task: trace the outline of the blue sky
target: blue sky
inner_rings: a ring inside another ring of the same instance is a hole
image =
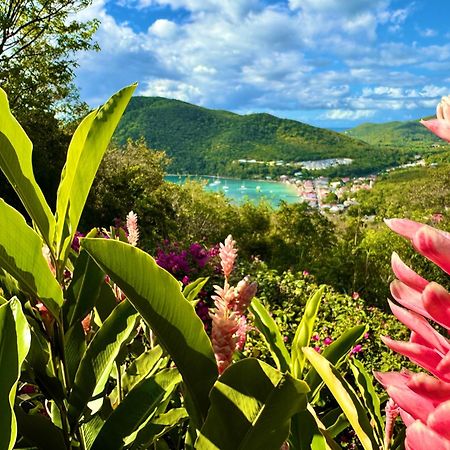
[[[334,128],[349,127],[364,122],[379,122],[414,119],[433,114],[440,97],[450,94],[450,4],[445,0],[425,0],[412,2],[400,0],[93,0],[93,5],[79,14],[81,19],[98,18],[101,22],[96,38],[102,50],[97,53],[80,53],[76,81],[83,98],[93,107],[107,99],[113,92],[134,81],[140,82],[137,94],[175,98],[211,108],[229,110],[240,113],[266,112],[320,126]]]

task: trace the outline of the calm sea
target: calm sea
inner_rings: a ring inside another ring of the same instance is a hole
[[[256,180],[241,180],[217,177],[199,176],[185,176],[169,175],[165,177],[166,181],[182,184],[188,179],[204,182],[206,191],[222,192],[236,203],[242,203],[248,200],[257,203],[264,198],[273,206],[277,207],[281,200],[290,203],[294,203],[298,202],[298,198],[295,187],[284,183]]]

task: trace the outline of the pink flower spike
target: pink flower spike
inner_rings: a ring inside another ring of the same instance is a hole
[[[407,428],[406,434],[405,447],[411,450],[450,450],[450,441],[446,439],[418,420],[417,420]]]
[[[393,231],[398,234],[410,240],[412,240],[417,231],[425,225],[408,219],[384,219],[385,224]]]
[[[420,253],[436,264],[448,274],[450,274],[450,239],[447,235],[440,231],[428,226],[425,226],[416,233],[413,240],[413,244]]]
[[[428,417],[427,424],[429,427],[443,437],[450,441],[450,401],[446,401],[437,407],[433,413]]]
[[[393,272],[398,279],[409,287],[421,293],[428,283],[428,281],[416,273],[405,264],[400,258],[396,252],[393,252],[391,260],[391,264]]]
[[[450,331],[450,294],[441,286],[437,283],[431,282],[423,292],[422,295],[423,304],[427,312],[432,319]]]
[[[136,246],[138,242],[139,238],[138,218],[137,214],[132,211],[130,211],[127,216],[126,219],[126,223],[128,234],[128,238],[127,236],[128,241],[132,246]]]
[[[220,247],[219,254],[221,260],[221,264],[224,275],[227,280],[234,267],[235,262],[237,255],[237,250],[235,247],[236,243],[233,239],[231,235],[228,235],[224,242],[225,243],[220,243]]]
[[[450,143],[450,124],[448,121],[440,119],[432,119],[430,120],[422,120],[419,122],[427,128],[427,129],[440,138]]]
[[[235,290],[235,299],[233,305],[233,309],[240,314],[244,314],[251,302],[257,291],[257,282],[250,282],[250,277],[246,275],[238,284]]]

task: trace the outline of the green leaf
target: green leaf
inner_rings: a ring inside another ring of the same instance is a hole
[[[25,413],[21,407],[17,406],[14,409],[17,419],[19,434],[26,438],[26,440],[35,446],[40,450],[67,450],[65,443],[63,434],[61,429],[56,426],[47,418],[39,414],[29,415]]]
[[[322,356],[328,360],[333,366],[339,366],[343,359],[347,356],[351,349],[362,336],[366,330],[366,325],[358,325],[343,333],[336,341],[324,349]],[[321,388],[323,384],[321,378],[313,366],[308,372],[305,378],[305,380],[311,390],[307,398],[314,399]]]
[[[99,297],[101,288],[105,282],[104,278],[105,274],[85,251],[81,250],[74,267],[72,281],[67,291],[67,298],[63,310],[67,328],[71,327],[74,323],[82,321],[86,316],[94,307],[96,302]]]
[[[375,390],[373,383],[373,378],[366,370],[360,361],[354,359],[348,362],[355,378],[356,384],[362,396],[365,406],[371,416],[373,424],[376,424],[376,431],[380,442],[383,442],[384,430],[384,422],[381,413],[380,399]]]
[[[204,286],[207,282],[209,278],[207,277],[202,277],[204,278],[199,278],[185,286],[182,292],[184,296],[188,301],[193,302],[195,301],[198,295],[203,288]]]
[[[58,319],[60,307],[63,302],[63,298],[61,288],[49,269],[48,264],[42,253],[43,242],[36,232],[27,225],[22,215],[13,208],[0,199],[0,266],[17,280],[21,289],[28,294],[41,300],[51,313]]]
[[[70,386],[73,382],[80,363],[85,353],[87,345],[86,344],[86,337],[81,323],[74,323],[64,335],[65,357]]]
[[[276,323],[262,303],[257,298],[253,298],[248,310],[255,316],[255,325],[262,334],[265,341],[278,370],[285,372],[290,370],[291,360],[290,356],[284,344],[284,342],[278,327]]]
[[[291,422],[291,427],[289,441],[293,450],[328,450],[334,448],[339,448],[335,442],[329,436],[325,437],[326,432],[322,424],[315,419],[317,419],[313,412],[307,409],[298,413],[293,416]],[[333,444],[330,447],[329,443]]]
[[[157,365],[163,354],[163,349],[158,345],[152,349],[145,352],[135,359],[126,370],[122,378],[122,388],[125,394],[129,392],[132,388],[150,373]]]
[[[177,369],[164,369],[156,374],[155,376],[144,379],[132,389],[107,420],[101,429],[91,449],[92,450],[102,450],[106,448],[110,450],[119,450],[123,448],[126,442],[127,437],[138,430],[139,426],[153,414],[160,403],[164,401],[167,397],[171,395],[177,384],[181,383],[181,377]]]
[[[309,346],[313,331],[314,325],[325,287],[321,287],[307,301],[302,319],[293,340],[291,353],[292,355],[291,370],[293,375],[297,378],[301,378],[305,363],[305,356],[301,349],[304,347]]]
[[[40,231],[50,249],[52,249],[53,237],[55,226],[55,220],[40,188],[36,182],[34,177],[32,165],[32,143],[21,126],[13,116],[10,111],[7,97],[5,92],[0,87],[0,113],[1,117],[0,126],[0,168],[3,172],[17,193],[28,213]]]
[[[13,412],[16,390],[21,371],[21,367],[30,348],[31,338],[29,327],[20,303],[18,299],[14,297],[8,302],[0,307],[0,412],[0,450],[11,450],[14,446],[17,434],[17,424],[14,412]]]
[[[201,424],[206,416],[209,406],[208,394],[217,377],[217,367],[211,343],[206,333],[202,322],[195,312],[194,307],[183,297],[179,282],[166,271],[158,266],[152,257],[140,250],[128,244],[113,240],[99,239],[83,239],[81,245],[122,290],[156,335],[160,344],[170,354],[182,376],[195,411],[190,410],[190,416],[197,412],[197,421]]]
[[[136,86],[134,84],[123,89],[110,98],[102,107],[93,111],[81,122],[73,136],[68,150],[66,163],[63,170],[57,196],[55,240],[58,258],[61,262],[65,262],[72,239],[77,229],[81,215],[96,173],[110,140]]]
[[[321,377],[346,416],[365,450],[375,450],[379,448],[377,441],[364,407],[351,387],[334,366],[322,356],[312,348],[304,348],[305,355]]]
[[[206,421],[200,432],[195,448],[199,450],[211,449],[230,450],[240,450],[279,449],[288,436],[291,417],[296,413],[306,408],[306,393],[309,389],[306,383],[295,379],[290,375],[281,373],[265,363],[252,358],[239,361],[228,368],[216,382],[211,392],[211,407]]]
[[[136,312],[132,306],[128,301],[124,301],[117,306],[113,312],[93,338],[87,349],[76,373],[75,378],[74,385],[69,398],[69,416],[71,424],[74,425],[85,410],[87,404],[92,397],[102,392],[110,374],[114,361],[118,354],[122,345],[128,338],[134,328],[137,316]]]
[[[174,427],[178,425],[189,417],[185,409],[183,408],[173,408],[166,413],[154,418],[145,425],[137,434],[130,449],[131,450],[147,450],[154,441],[162,436]]]

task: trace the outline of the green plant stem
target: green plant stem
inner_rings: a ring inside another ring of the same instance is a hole
[[[116,364],[117,376],[117,386],[119,402],[122,402],[123,398],[122,384],[122,380],[120,364],[116,361],[115,364]]]

